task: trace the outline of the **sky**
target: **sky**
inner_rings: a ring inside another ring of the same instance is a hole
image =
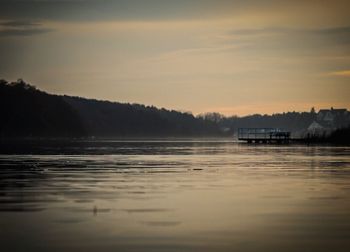
[[[277,1],[272,0],[116,0],[0,0],[0,78],[12,81],[20,78],[47,92],[122,102],[139,103],[194,113],[217,112],[227,115],[244,115],[258,113],[268,114],[290,111],[309,111],[311,107],[320,108],[350,108],[350,2],[339,0],[326,1],[314,0]]]

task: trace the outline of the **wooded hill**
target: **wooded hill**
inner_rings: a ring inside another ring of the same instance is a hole
[[[1,79],[0,84],[0,111],[1,115],[0,134],[1,137],[108,137],[165,137],[172,136],[176,137],[181,136],[217,136],[222,134],[216,122],[206,121],[199,118],[195,118],[192,114],[179,112],[172,110],[161,109],[151,106],[104,101],[67,96],[52,95],[39,90],[21,80],[10,83]]]
[[[258,114],[241,117],[234,116],[226,117],[217,113],[208,113],[196,116],[178,111],[137,104],[122,103],[50,94],[39,90],[21,80],[11,83],[0,79],[0,111],[1,115],[0,137],[4,138],[43,137],[95,137],[99,138],[142,137],[193,137],[232,136],[240,127],[254,127],[280,128],[290,131],[294,134],[302,135],[317,118],[317,114],[313,108],[310,112],[291,112],[269,115],[262,115]],[[347,127],[349,123],[349,115],[344,119],[336,117],[334,129]]]

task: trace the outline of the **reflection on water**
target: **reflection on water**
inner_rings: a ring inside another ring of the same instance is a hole
[[[233,143],[229,141],[178,141],[117,141],[60,143],[56,142],[16,144],[1,146],[0,165],[0,235],[1,251],[350,251],[350,148],[325,146],[294,146],[250,145]]]

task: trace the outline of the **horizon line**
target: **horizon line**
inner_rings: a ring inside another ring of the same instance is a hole
[[[328,108],[321,108],[317,111],[315,106],[310,106],[310,111],[302,110],[293,110],[283,111],[268,113],[264,113],[258,112],[243,114],[226,114],[215,110],[199,112],[196,113],[192,111],[184,109],[176,109],[159,106],[153,104],[149,104],[136,102],[120,101],[100,98],[96,98],[87,96],[72,95],[64,93],[63,94],[57,93],[52,93],[48,91],[43,90],[39,88],[34,85],[27,82],[23,78],[19,78],[15,81],[8,81],[4,79],[0,79],[1,84],[10,85],[23,84],[27,85],[36,90],[50,95],[62,96],[75,97],[90,100],[105,102],[135,105],[141,105],[147,107],[154,107],[158,109],[164,109],[170,111],[176,111],[182,113],[187,113],[197,117],[201,115],[212,114],[216,113],[226,118],[235,117],[241,118],[246,117],[259,115],[262,116],[270,116],[282,114],[293,113],[310,113],[312,108],[315,109],[316,114],[323,110],[329,110],[346,109],[348,112],[349,110],[347,107],[335,108],[335,106],[331,106]],[[1,83],[2,81],[6,83]]]

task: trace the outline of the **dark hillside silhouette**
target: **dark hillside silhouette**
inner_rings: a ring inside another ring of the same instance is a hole
[[[313,108],[308,112],[295,112],[279,113],[271,115],[262,115],[258,114],[241,117],[234,116],[226,117],[217,113],[208,113],[199,115],[198,118],[202,118],[203,120],[215,122],[219,127],[227,132],[236,132],[240,128],[277,128],[292,132],[294,136],[301,137],[308,133],[308,129],[313,122],[317,122],[324,127],[324,131],[330,132],[338,129],[345,128],[350,125],[350,113],[345,110],[341,112],[342,114],[336,116],[330,120],[323,120],[320,112],[317,114]],[[329,110],[331,113],[336,114],[338,110]]]
[[[115,102],[101,101],[76,97],[52,95],[41,91],[21,80],[11,83],[1,80],[0,87],[1,122],[0,131],[0,137],[117,137],[142,137],[195,136],[217,136],[222,134],[218,126],[213,122],[195,118],[192,114],[179,112],[136,104],[124,104]]]
[[[269,115],[262,115],[258,114],[241,117],[234,116],[226,117],[218,113],[207,113],[195,117],[190,113],[186,113],[137,104],[122,103],[89,99],[79,97],[52,95],[39,90],[20,79],[11,83],[0,79],[0,114],[1,112],[0,136],[4,138],[23,137],[102,137],[106,138],[115,137],[179,137],[232,136],[240,128],[281,128],[291,132],[295,135],[305,136],[310,125],[316,121],[333,131],[340,128],[346,128],[350,121],[350,114],[345,110],[328,110],[324,113],[316,113],[314,109],[309,112],[291,112]],[[329,119],[333,114],[332,125]],[[337,117],[337,113],[345,114]],[[321,120],[326,117],[327,121]]]
[[[89,134],[93,136],[101,136],[105,137],[122,136],[138,137],[147,136],[212,136],[221,134],[219,128],[215,123],[198,119],[191,114],[152,107],[136,104],[125,104],[113,102],[96,100],[74,97],[64,96],[64,99],[70,106],[78,111]]]
[[[259,114],[242,117],[241,118],[237,117],[231,117],[223,119],[221,123],[223,126],[237,129],[238,128],[256,127],[269,128],[281,128],[295,133],[300,132],[308,128],[308,126],[316,119],[316,114],[307,112],[289,112],[285,113],[269,115],[261,115]]]
[[[75,110],[64,101],[62,97],[48,94],[38,90],[34,87],[27,84],[22,80],[12,83],[0,80],[0,114],[1,118],[0,131],[0,137],[47,137],[51,136],[60,137],[85,136],[86,132],[78,114]]]

